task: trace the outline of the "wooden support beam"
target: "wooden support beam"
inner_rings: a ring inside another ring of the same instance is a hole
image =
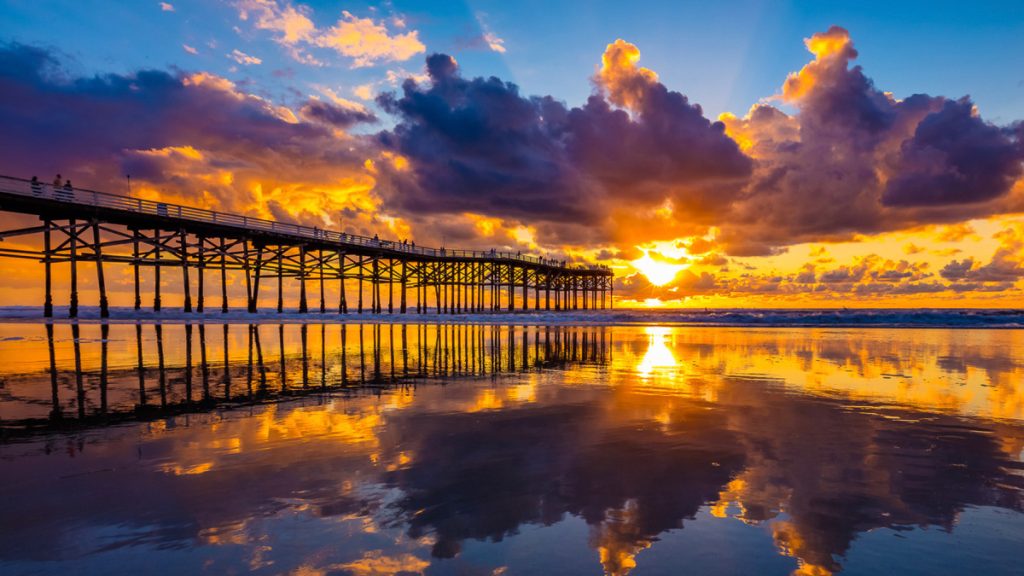
[[[198,236],[197,245],[198,243],[198,269],[197,273],[198,277],[197,296],[197,313],[204,313],[205,285],[205,236]]]
[[[161,310],[161,266],[160,262],[161,242],[161,234],[159,229],[154,229],[154,236],[155,240],[153,252],[154,256],[154,299],[153,310],[157,312]]]
[[[500,304],[500,293],[498,292],[497,283],[498,265],[492,262],[490,265],[490,273],[491,295],[490,306],[492,311],[496,311],[499,310]]]
[[[432,270],[430,278],[430,283],[434,288],[434,312],[437,314],[441,314],[441,294],[440,271],[440,262],[435,262],[431,266]]]
[[[252,289],[252,276],[251,263],[249,251],[249,244],[248,240],[243,240],[243,268],[245,280],[246,296],[246,308],[249,313],[253,312]]]
[[[436,306],[439,301],[438,292],[435,276],[436,267],[435,263],[428,263],[427,265],[426,271],[423,276],[424,288],[424,313],[428,312],[429,296],[430,292],[429,288],[433,286]]]
[[[358,267],[357,278],[358,297],[357,304],[357,310],[360,315],[363,311],[364,297],[363,298],[364,290],[364,275],[363,256],[357,256]]]
[[[325,288],[324,265],[324,260],[323,251],[321,248],[318,252],[319,284],[320,306],[320,313],[322,314],[326,313]]]
[[[507,264],[508,282],[508,312],[513,312],[515,309],[515,289],[514,272],[515,268],[513,264]]]
[[[521,268],[522,280],[522,309],[524,312],[529,310],[528,291],[528,270],[525,266]]]
[[[424,304],[423,309],[424,313],[428,313],[430,287],[435,287],[435,301],[436,299],[436,283],[433,282],[433,272],[434,266],[432,263],[428,263],[422,276]]]
[[[388,263],[388,313],[392,314],[394,310],[393,302],[394,268],[395,261],[389,258]]]
[[[278,270],[277,279],[277,313],[283,313],[284,294],[283,283],[284,271],[283,258],[283,254],[286,249],[278,245],[277,250],[277,266]]]
[[[77,268],[77,242],[78,238],[76,222],[73,218],[69,222],[70,244],[70,288],[69,311],[69,317],[73,318],[77,318],[78,314],[78,291]]]
[[[469,296],[467,310],[472,313],[478,312],[479,302],[479,290],[480,282],[478,266],[478,262],[471,262],[466,264],[467,272],[467,288]]]
[[[375,255],[372,259],[372,309],[373,313],[377,314],[381,313],[380,277],[379,266],[379,258]]]
[[[422,268],[423,264],[422,263],[414,268],[413,274],[414,280],[412,285],[415,291],[416,307],[416,313],[422,313],[421,307],[422,301],[421,302],[422,296],[421,297],[422,289]]]
[[[538,312],[541,308],[541,299],[540,295],[541,285],[541,280],[540,278],[541,270],[538,268],[534,270],[534,310]]]
[[[45,268],[44,277],[44,317],[49,318],[53,316],[52,281],[52,263],[51,240],[51,234],[52,222],[49,220],[44,220],[44,264]],[[52,345],[52,337],[50,340]],[[51,332],[53,327],[50,327]]]
[[[306,288],[306,245],[299,245],[299,272],[300,292],[299,313],[307,313],[308,311]]]
[[[98,222],[94,219],[92,223],[93,235],[93,250],[96,261],[97,283],[99,294],[100,318],[109,318],[109,306],[106,291],[106,287],[103,266],[103,261]]]
[[[453,299],[450,293],[451,288],[450,275],[450,263],[444,261],[441,265],[442,276],[440,280],[442,288],[442,292],[444,313],[449,314],[453,312]]]
[[[482,279],[479,273],[479,267],[477,262],[472,262],[467,264],[468,276],[468,283],[467,287],[469,291],[469,297],[468,310],[474,313],[479,311],[480,299],[480,288]]]
[[[461,271],[461,264],[456,262],[451,264],[452,282],[452,309],[453,314],[461,313],[462,309]]]
[[[345,277],[345,255],[343,251],[337,250],[339,282],[340,287],[339,298],[339,314],[347,314],[347,307]]]
[[[587,277],[581,277],[582,291],[582,309],[586,310],[588,307],[588,286]]]
[[[226,248],[226,241],[224,237],[221,237],[220,242],[220,261],[221,265],[220,270],[222,300],[221,307],[221,313],[227,313],[229,308],[228,305],[227,284],[226,271],[226,261],[227,257]]]
[[[551,273],[549,269],[544,272],[545,296],[545,303],[544,307],[546,311],[551,309]]]
[[[407,261],[403,259],[401,262],[401,275],[400,312],[404,315],[407,311],[407,295],[406,293],[408,280]],[[404,324],[403,329],[404,331]]]
[[[258,312],[258,305],[259,291],[261,283],[262,271],[264,266],[263,259],[263,253],[265,248],[263,244],[256,245],[257,250],[255,264],[255,269],[252,289],[251,300],[249,304],[249,312],[254,313]]]
[[[180,255],[182,270],[182,280],[184,292],[184,312],[191,313],[192,309],[191,288],[190,284],[188,260],[188,255],[187,234],[184,228],[179,230],[180,240]]]

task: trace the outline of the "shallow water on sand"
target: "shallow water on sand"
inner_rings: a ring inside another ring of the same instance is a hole
[[[1024,331],[951,329],[763,328],[632,326],[357,325],[55,325],[0,323],[0,574],[68,573],[459,574],[880,574],[1023,574],[1019,554],[1024,545]]]

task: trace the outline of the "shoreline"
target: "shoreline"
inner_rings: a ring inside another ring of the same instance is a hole
[[[766,328],[843,328],[1024,329],[1024,310],[994,309],[746,309],[696,310],[688,309],[626,309],[604,310],[485,312],[457,313],[357,313],[273,311],[250,313],[245,311],[188,313],[179,310],[137,311],[130,308],[112,308],[110,318],[100,319],[98,307],[81,307],[79,318],[68,318],[66,308],[55,308],[53,318],[44,318],[41,307],[15,306],[0,308],[0,323],[17,324],[158,324],[450,324],[559,325]]]

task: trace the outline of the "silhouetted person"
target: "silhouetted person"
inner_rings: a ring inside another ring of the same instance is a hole
[[[33,176],[30,182],[30,186],[33,196],[39,197],[42,193],[42,185],[39,181],[37,176]]]
[[[64,199],[69,201],[73,199],[74,195],[73,187],[71,182],[68,178],[65,183],[63,187],[63,195],[62,193]]]
[[[61,188],[62,182],[62,178],[61,174],[58,173],[55,178],[53,182],[53,188],[55,191]]]

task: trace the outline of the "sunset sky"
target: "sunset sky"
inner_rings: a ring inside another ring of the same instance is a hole
[[[785,307],[1020,307],[1024,302],[1024,17],[1018,2],[443,2],[291,2],[283,0],[132,2],[71,2],[7,0],[0,9],[0,173],[20,177],[66,175],[78,186],[125,193],[127,173],[140,196],[383,237],[415,239],[418,245],[508,249],[613,266],[619,305]],[[8,300],[38,283],[22,262],[0,260]]]

